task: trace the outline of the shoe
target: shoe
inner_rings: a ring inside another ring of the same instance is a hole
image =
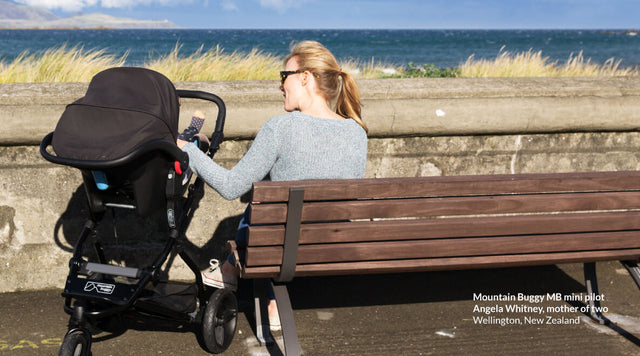
[[[228,289],[234,292],[237,290],[238,281],[237,280],[237,276],[231,275],[222,274],[220,267],[219,261],[216,259],[210,259],[210,267],[202,271],[201,272],[203,283],[205,285],[220,289]]]
[[[281,329],[281,324],[279,316],[277,313],[273,315],[268,315],[269,323],[269,327],[271,331],[280,331]]]
[[[279,314],[275,300],[271,300],[267,309],[268,309],[269,312],[273,312],[273,314],[268,314],[269,323],[269,327],[271,331],[277,331],[281,330],[281,324],[279,316]],[[273,304],[274,308],[270,308]]]

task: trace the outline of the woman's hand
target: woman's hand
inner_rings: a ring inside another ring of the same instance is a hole
[[[201,141],[199,142],[204,142],[208,144],[210,144],[210,142],[209,138],[205,135],[201,133],[199,133],[195,135],[194,136],[195,139]],[[177,139],[176,142],[178,147],[182,149],[182,147],[190,142],[191,141],[186,141],[179,139]]]

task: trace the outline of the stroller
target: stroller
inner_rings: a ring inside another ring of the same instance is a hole
[[[45,136],[40,145],[41,155],[48,161],[80,169],[88,202],[90,214],[80,234],[69,263],[70,269],[62,295],[65,299],[64,309],[70,315],[69,328],[60,348],[60,355],[90,355],[93,330],[106,330],[105,325],[122,322],[122,315],[145,316],[194,325],[200,330],[202,343],[211,353],[221,353],[229,347],[236,330],[238,304],[235,295],[227,290],[204,287],[198,266],[182,247],[187,228],[204,190],[204,182],[198,177],[191,183],[187,155],[176,146],[180,98],[199,99],[216,103],[218,112],[215,128],[209,143],[201,142],[197,145],[212,158],[222,140],[225,115],[225,104],[218,96],[200,91],[176,90],[171,82],[159,73],[143,68],[123,67],[107,69],[94,76],[84,97],[67,106],[54,131]],[[162,216],[167,225],[163,230],[167,232],[159,255],[152,258],[150,266],[121,266],[110,262],[105,253],[97,227],[108,210],[133,210],[138,217]],[[161,269],[170,256],[179,255],[195,276],[195,283],[169,281]],[[88,253],[84,246],[93,242],[94,253]],[[47,149],[51,145],[55,154]]]

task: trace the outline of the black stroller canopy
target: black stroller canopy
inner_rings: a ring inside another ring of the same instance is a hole
[[[84,97],[67,106],[57,125],[52,142],[53,148],[58,156],[82,160],[110,160],[122,157],[144,143],[156,139],[164,139],[175,142],[177,134],[179,115],[179,103],[175,88],[169,79],[157,72],[143,68],[129,67],[121,67],[104,70],[93,77]]]

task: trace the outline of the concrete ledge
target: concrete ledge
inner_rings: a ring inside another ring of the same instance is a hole
[[[619,78],[506,78],[466,79],[457,78],[360,80],[364,118],[370,129],[370,137],[419,136],[598,131],[619,131],[636,130],[640,124],[640,77]],[[88,84],[78,83],[0,84],[0,119],[4,125],[0,135],[0,145],[36,145],[46,133],[53,130],[66,105],[83,96]],[[228,108],[225,132],[227,137],[234,139],[250,139],[267,119],[282,113],[282,98],[276,81],[243,81],[239,82],[177,82],[176,87],[182,89],[204,90],[221,96]],[[181,121],[186,125],[193,110],[200,109],[209,117],[214,117],[215,109],[198,101],[184,100]],[[210,121],[204,130],[212,130],[213,125]]]

